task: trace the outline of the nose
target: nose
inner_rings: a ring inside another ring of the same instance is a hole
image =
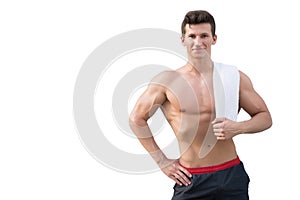
[[[197,46],[201,46],[202,42],[201,38],[198,36],[194,39],[194,44]]]

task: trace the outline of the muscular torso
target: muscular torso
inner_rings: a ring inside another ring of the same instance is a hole
[[[190,167],[199,167],[220,164],[235,158],[237,156],[236,153],[234,144],[232,140],[218,141],[217,140],[212,131],[211,121],[215,119],[215,111],[212,78],[212,73],[206,74],[206,75],[188,73],[182,69],[175,72],[168,72],[167,76],[164,74],[163,84],[165,88],[165,92],[166,100],[162,107],[163,112],[174,132],[178,141],[181,155],[180,162],[183,166]]]

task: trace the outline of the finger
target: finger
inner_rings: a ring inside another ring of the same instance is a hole
[[[213,132],[216,134],[220,134],[220,133],[224,134],[224,129],[220,128],[215,128],[217,129],[213,129]]]
[[[183,179],[184,178],[182,178],[179,176],[178,175],[176,179],[178,180],[175,182],[179,182],[180,185],[187,185]]]
[[[224,140],[225,138],[225,134],[221,132],[215,132],[214,134],[217,138],[217,140]]]
[[[217,140],[225,140],[226,139],[225,136],[219,136],[218,135]]]
[[[175,181],[178,185],[182,186],[182,184],[178,179],[173,176],[170,177],[170,178]]]
[[[217,137],[225,137],[225,134],[223,133],[215,133],[213,134]]]
[[[190,184],[189,181],[185,175],[179,171],[177,173],[172,176],[177,180],[175,180],[177,184],[182,185],[188,186]]]
[[[216,129],[220,128],[224,128],[224,124],[225,126],[224,122],[221,122],[213,124],[213,128]]]
[[[190,181],[185,174],[180,171],[177,172],[178,178],[176,179],[179,179],[183,184],[187,186],[188,185],[191,183]]]
[[[224,118],[217,118],[212,121],[212,124],[221,123],[224,121],[225,121],[226,118],[222,117]]]
[[[183,167],[181,166],[179,166],[178,169],[183,172],[186,176],[191,178],[192,176],[192,174],[187,170]]]

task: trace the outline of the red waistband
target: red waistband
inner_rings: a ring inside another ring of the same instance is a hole
[[[230,168],[239,164],[240,164],[240,160],[238,156],[237,158],[234,159],[224,163],[217,165],[204,167],[196,168],[189,168],[182,166],[186,169],[192,174],[201,174],[210,173],[226,169]]]

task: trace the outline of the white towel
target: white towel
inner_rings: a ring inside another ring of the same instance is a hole
[[[221,118],[225,117],[231,120],[236,121],[238,112],[239,102],[239,88],[240,78],[238,69],[234,66],[214,62],[213,77],[213,85],[215,105],[216,118]],[[203,141],[199,154],[199,158],[203,158],[212,150],[214,146],[217,142],[216,136],[212,133],[212,125],[208,131]]]
[[[216,114],[216,118],[225,117],[231,120],[236,121],[238,112],[239,102],[239,86],[240,78],[238,69],[234,66],[214,62],[213,81],[214,95]]]

